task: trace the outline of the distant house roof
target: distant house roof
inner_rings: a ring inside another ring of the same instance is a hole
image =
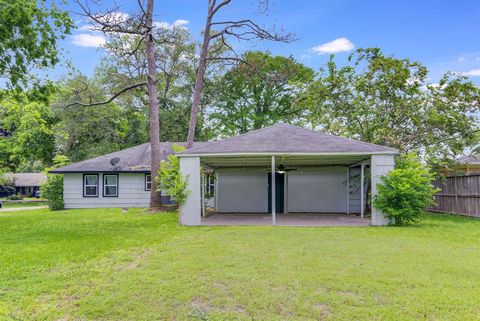
[[[471,164],[480,165],[480,154],[475,154],[477,155],[472,155],[463,157],[458,159],[457,162],[461,164]]]
[[[145,143],[140,145],[118,151],[68,165],[51,171],[53,173],[72,173],[95,172],[149,172],[151,168],[151,147],[150,143]],[[180,142],[163,142],[160,144],[161,152],[161,160],[165,159],[168,155],[173,153],[172,145],[186,146],[186,143]],[[111,165],[110,160],[114,158],[119,158],[119,162],[114,166]],[[200,146],[206,143],[197,142],[199,143],[194,143],[194,147]]]
[[[302,154],[343,153],[357,153],[361,154],[378,153],[394,154],[399,152],[396,149],[332,135],[295,126],[286,124],[278,124],[236,136],[213,142],[186,150],[178,154],[180,156],[213,154],[252,154],[267,153],[276,154],[289,153],[293,154],[297,153]]]
[[[15,182],[15,186],[18,187],[24,187],[41,186],[47,179],[46,175],[43,173],[6,173],[5,176],[7,179],[12,180],[12,178]]]

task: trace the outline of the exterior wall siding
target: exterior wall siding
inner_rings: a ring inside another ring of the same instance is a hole
[[[346,187],[347,167],[325,167],[327,168],[308,169],[289,172],[287,182],[285,201],[288,212],[331,212],[346,213],[346,203],[347,191]],[[216,211],[226,213],[268,213],[268,175],[267,171],[243,170],[217,170],[215,195]],[[360,213],[360,170],[353,167],[350,171],[350,200],[349,205],[350,213]]]
[[[145,173],[119,173],[118,184],[118,197],[103,197],[103,175],[101,172],[99,175],[98,197],[83,197],[83,174],[64,174],[64,189],[63,196],[66,209],[83,208],[116,208],[149,207],[150,191],[145,191]]]
[[[327,167],[318,169],[294,171],[288,173],[288,212],[307,212],[330,213],[345,213],[347,204],[347,189],[346,185],[347,175],[347,167]]]
[[[268,177],[265,171],[260,172],[244,171],[226,171],[224,172],[218,171],[218,184],[216,197],[218,201],[217,206],[217,212],[233,212],[256,213],[268,213]]]

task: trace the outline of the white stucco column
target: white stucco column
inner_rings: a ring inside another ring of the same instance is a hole
[[[192,226],[201,224],[201,182],[200,157],[180,157],[180,170],[183,176],[187,178],[188,183],[187,188],[191,191],[184,204],[180,206],[179,210],[180,218],[180,225],[190,225]]]
[[[372,199],[377,193],[377,184],[381,182],[381,176],[385,174],[394,169],[394,155],[371,155],[371,191]],[[372,225],[387,225],[389,222],[382,211],[376,208],[372,205]]]

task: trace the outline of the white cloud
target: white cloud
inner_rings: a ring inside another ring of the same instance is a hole
[[[303,59],[307,59],[311,58],[311,56],[307,54],[302,54],[301,57]]]
[[[186,29],[185,25],[189,24],[189,21],[184,19],[178,19],[173,22],[174,23],[170,23],[163,21],[157,21],[153,23],[155,27],[172,30],[174,27],[182,28],[184,28]]]
[[[342,52],[346,52],[350,51],[355,48],[354,44],[349,40],[346,38],[342,37],[326,43],[316,46],[312,48],[313,51],[319,54],[329,54]]]
[[[466,60],[467,59],[463,56],[461,56],[457,59],[461,62],[462,62]]]
[[[472,69],[472,70],[465,72],[464,72],[459,73],[465,76],[474,77],[480,77],[480,69]]]
[[[174,21],[173,25],[176,26],[184,26],[188,24],[189,24],[189,20],[182,19],[178,19]]]
[[[105,44],[105,37],[102,35],[82,34],[77,34],[79,35],[75,35],[71,38],[73,38],[72,43],[79,46],[86,47],[99,47]]]

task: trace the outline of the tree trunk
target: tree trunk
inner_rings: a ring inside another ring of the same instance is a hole
[[[151,185],[150,208],[159,208],[162,206],[161,197],[161,193],[157,191],[158,182],[154,179],[157,175],[160,166],[161,154],[159,136],[159,124],[158,105],[156,81],[156,71],[155,52],[154,41],[152,33],[153,19],[154,0],[148,0],[146,12],[146,22],[148,30],[145,35],[147,59],[147,65],[148,69],[147,74],[147,84],[149,99],[150,132],[151,152]]]
[[[210,34],[211,23],[213,12],[213,6],[209,5],[207,18],[204,31],[204,35],[199,62],[196,74],[193,99],[192,102],[191,112],[188,131],[187,142],[187,149],[192,147],[195,137],[196,124],[199,105],[200,105],[201,93],[203,88],[205,71],[206,71],[206,62],[209,48]]]

